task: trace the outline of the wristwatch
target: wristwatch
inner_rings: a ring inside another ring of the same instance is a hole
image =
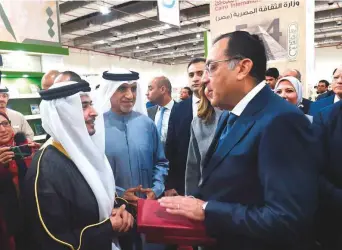
[[[205,202],[204,204],[203,202],[202,209],[204,212],[206,208],[206,207],[208,203],[209,202]]]

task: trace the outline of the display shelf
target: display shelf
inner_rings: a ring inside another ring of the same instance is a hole
[[[40,72],[20,71],[2,71],[2,78],[43,78],[41,77],[45,74],[44,73]]]
[[[41,115],[39,114],[35,115],[26,115],[24,116],[26,120],[32,120],[41,119]]]
[[[45,134],[41,135],[34,136],[34,141],[38,141],[45,140],[47,135]]]
[[[10,96],[10,99],[39,99],[41,98],[39,94],[37,93],[30,93],[28,94],[22,94],[15,96]]]

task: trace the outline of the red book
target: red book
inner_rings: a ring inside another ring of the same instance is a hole
[[[182,216],[172,215],[166,212],[165,208],[162,208],[157,201],[140,199],[138,201],[137,222],[138,232],[146,234],[146,239],[148,242],[169,244],[182,245],[211,245],[215,244],[215,240],[207,236],[206,233],[205,228],[202,222],[193,221]]]

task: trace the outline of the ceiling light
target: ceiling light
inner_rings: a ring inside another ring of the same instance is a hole
[[[7,75],[6,74],[2,74],[1,77],[6,77]]]
[[[104,15],[111,13],[110,12],[109,8],[105,7],[106,6],[101,6],[100,8],[100,12]]]
[[[139,49],[141,47],[137,46],[136,45],[136,49]]]
[[[104,40],[100,40],[95,43],[99,44],[104,44],[106,42]]]
[[[191,57],[193,58],[194,56],[192,53]]]
[[[164,27],[166,29],[168,29],[172,27],[168,24],[165,24]]]
[[[28,78],[30,76],[26,74],[25,74],[21,77]]]
[[[342,25],[342,21],[337,21],[337,25],[339,26]]]
[[[197,34],[196,37],[199,38],[202,36],[199,34]]]

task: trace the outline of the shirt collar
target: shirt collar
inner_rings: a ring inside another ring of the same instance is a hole
[[[174,100],[172,99],[169,103],[164,106],[166,109],[171,110],[172,109],[174,104]],[[159,106],[159,110],[161,107],[162,106]]]
[[[200,100],[197,96],[193,94],[192,96],[192,100],[193,104],[197,104]]]
[[[231,112],[236,115],[239,116],[241,116],[242,113],[250,101],[266,86],[265,82],[262,82],[257,85],[242,99],[240,101],[233,109]]]
[[[341,98],[337,95],[335,93],[334,102],[335,103],[341,100]]]

